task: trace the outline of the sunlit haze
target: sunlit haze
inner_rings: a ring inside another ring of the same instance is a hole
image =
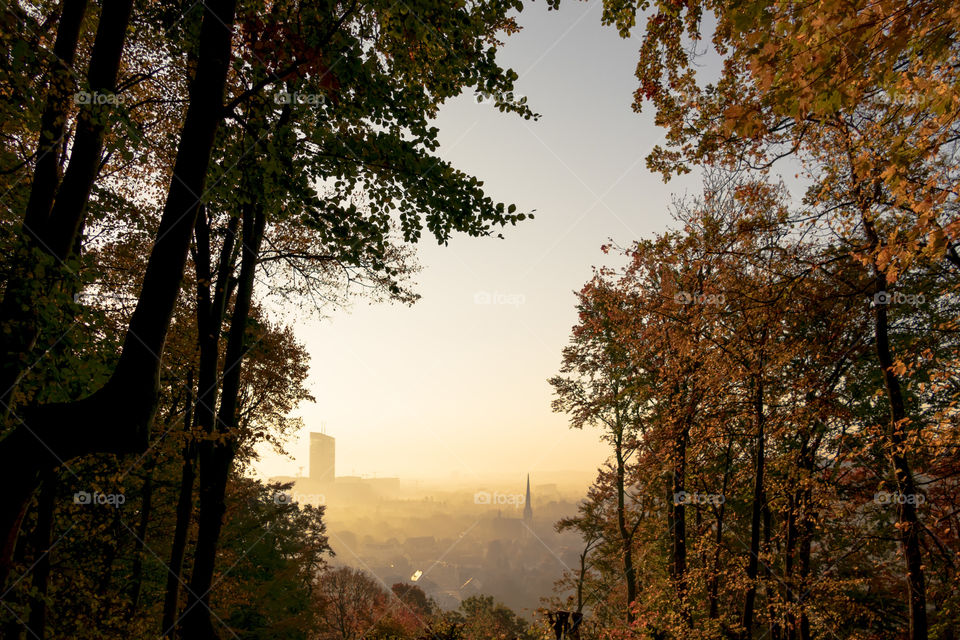
[[[322,429],[337,439],[337,475],[395,475],[406,478],[455,476],[465,481],[503,475],[572,470],[590,474],[608,455],[596,432],[569,430],[565,416],[551,413],[548,379],[559,370],[561,351],[576,320],[574,292],[591,276],[591,265],[610,264],[599,248],[611,238],[624,244],[666,227],[671,195],[696,188],[694,179],[672,181],[668,186],[645,168],[645,155],[663,137],[649,113],[636,114],[630,110],[638,39],[621,41],[612,29],[600,26],[600,2],[567,4],[561,12],[548,12],[544,3],[529,4],[520,15],[521,32],[508,38],[500,59],[520,75],[515,88],[543,118],[528,122],[465,96],[444,106],[436,123],[441,132],[441,156],[482,180],[492,199],[516,203],[520,211],[535,211],[535,218],[504,230],[505,239],[456,237],[444,248],[428,240],[417,245],[422,270],[415,279],[422,298],[411,307],[355,301],[350,309],[331,312],[328,320],[301,320],[296,331],[311,353],[311,388],[317,403],[301,407],[305,430],[288,448],[295,461],[266,453],[256,469],[262,477],[307,473],[308,431]]]

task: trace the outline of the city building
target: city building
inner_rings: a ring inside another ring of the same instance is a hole
[[[531,498],[530,481],[530,477],[527,473],[527,479],[526,492],[524,506],[523,518],[525,522],[530,523],[532,520],[533,515],[532,514]]]
[[[333,483],[335,479],[335,438],[322,433],[310,432],[309,475],[311,483]]]

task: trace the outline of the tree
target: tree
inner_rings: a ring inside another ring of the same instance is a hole
[[[510,638],[516,638],[524,640],[532,640],[537,637],[535,633],[526,622],[517,616],[514,612],[495,600],[492,596],[477,595],[468,597],[462,601],[458,610],[463,619],[463,633],[466,638],[476,638],[480,640],[504,640]]]
[[[601,269],[585,290],[602,292],[604,303],[574,331],[585,336],[588,327],[610,327],[622,358],[616,362],[595,356],[581,360],[597,368],[590,381],[635,371],[643,409],[634,457],[626,469],[639,518],[633,541],[639,583],[632,632],[662,637],[686,637],[692,631],[709,638],[751,637],[810,638],[819,633],[890,633],[909,625],[909,605],[893,605],[900,597],[893,540],[899,539],[896,509],[884,495],[921,506],[926,499],[908,498],[890,475],[884,417],[886,389],[882,370],[876,367],[874,332],[873,281],[840,238],[805,228],[798,234],[782,188],[745,177],[713,173],[701,198],[681,201],[676,214],[681,228],[623,249],[623,269]],[[891,344],[902,353],[917,354],[901,362],[911,380],[928,381],[952,360],[954,334],[935,330],[940,312],[920,302],[891,305]],[[591,617],[605,634],[618,632],[604,599],[624,586],[618,546],[598,545],[589,584]],[[561,524],[608,537],[617,530],[613,463],[610,472],[600,474],[577,518]],[[939,406],[953,401],[952,391],[940,396],[927,382],[911,385],[903,400],[938,435],[952,441],[957,432],[941,422]],[[909,447],[928,488],[954,486],[938,469],[942,450],[915,442]],[[901,277],[904,288],[940,299],[950,278],[945,266],[941,271],[913,269]],[[941,555],[925,567],[940,601],[952,566]],[[932,547],[945,550],[951,542],[925,525]],[[944,522],[944,513],[932,506],[929,522]]]
[[[767,2],[670,2],[636,3],[605,2],[604,20],[626,35],[636,26],[638,9],[649,9],[636,75],[642,84],[635,94],[635,110],[652,101],[658,124],[667,128],[667,149],[657,147],[648,157],[648,166],[668,178],[697,164],[766,170],[783,157],[797,155],[803,163],[810,187],[806,203],[818,212],[803,221],[813,227],[828,217],[872,279],[874,292],[882,297],[912,268],[925,269],[942,260],[957,268],[956,165],[952,160],[958,127],[955,37],[960,17],[951,3],[932,1],[802,5]],[[900,491],[916,496],[915,471],[905,444],[920,427],[906,409],[897,353],[889,346],[887,309],[875,307],[874,333],[877,365],[882,369],[889,411],[886,433],[879,434],[890,451],[890,470]],[[898,529],[903,552],[912,639],[928,637],[923,553],[920,541],[922,526],[914,504],[898,506]],[[706,16],[715,19],[709,52],[723,63],[720,79],[703,85],[695,71],[696,46],[703,41]]]
[[[225,88],[235,3],[230,0],[205,5],[197,65],[170,186],[156,237],[144,275],[139,301],[129,322],[121,353],[109,380],[101,388],[80,400],[25,407],[0,442],[0,459],[17,462],[18,472],[5,479],[9,488],[0,504],[0,527],[4,538],[0,568],[0,582],[5,582],[16,536],[32,492],[42,472],[86,453],[134,451],[146,447],[149,427],[155,413],[160,359],[184,269],[192,224],[204,185]],[[25,313],[20,308],[29,285],[11,278],[5,288],[2,319],[6,328],[4,388],[15,388],[38,333],[35,308],[45,301],[44,289],[30,297]],[[85,201],[81,201],[64,219],[48,220],[44,210],[35,219],[30,208],[24,215],[23,245],[32,257],[22,262],[26,273],[42,270],[53,259],[63,259],[56,249],[71,251],[80,242],[78,218],[83,215]],[[127,19],[104,20],[103,39],[109,43],[110,53],[120,58]],[[33,236],[56,234],[60,241],[52,249],[32,250]]]
[[[318,578],[318,590],[316,594],[315,605],[323,630],[319,637],[325,639],[358,640],[371,630],[383,615],[388,599],[388,593],[381,585],[362,571],[346,567],[342,567],[328,570]]]
[[[14,184],[38,174],[30,195],[18,190],[24,208],[11,218],[16,231],[4,240],[16,258],[6,265],[2,322],[7,417],[0,459],[19,463],[0,504],[4,572],[8,572],[16,537],[31,495],[45,470],[89,454],[143,451],[149,444],[149,428],[155,415],[162,354],[179,292],[199,212],[219,183],[235,184],[239,173],[234,163],[220,168],[210,158],[223,157],[245,139],[258,175],[286,175],[289,179],[258,199],[248,183],[233,204],[259,208],[262,222],[310,229],[316,240],[307,259],[368,267],[398,294],[396,260],[388,236],[396,228],[405,241],[416,242],[425,226],[441,244],[458,231],[480,236],[527,217],[483,194],[480,181],[435,158],[437,129],[426,124],[440,103],[468,88],[496,94],[499,108],[531,117],[528,107],[507,99],[517,75],[496,64],[497,34],[516,29],[507,13],[520,5],[514,0],[458,5],[424,2],[411,9],[382,2],[248,5],[227,0],[179,13],[180,7],[121,3],[84,22],[86,2],[69,2],[64,13],[39,2],[43,14],[19,9],[10,13],[12,49],[1,80],[18,87],[37,79],[46,88],[41,109],[18,117],[5,136],[4,157]],[[131,220],[150,229],[142,282],[108,378],[100,387],[50,403],[39,403],[21,382],[43,335],[60,336],[77,314],[73,295],[84,287],[64,265],[83,255],[93,231],[121,230]],[[76,77],[87,57],[67,55],[93,25],[96,29],[84,95],[104,97],[78,109],[67,75]],[[38,42],[30,27],[61,33],[56,56],[22,56],[24,49]],[[146,222],[133,204],[148,187],[164,205]],[[251,124],[275,133],[264,149],[247,133]],[[67,168],[59,184],[51,184],[50,164],[57,153]],[[330,98],[318,109],[314,100],[279,100],[290,91]],[[164,28],[127,30],[127,22],[149,24],[153,18]],[[106,177],[103,168],[119,158],[125,166]],[[148,151],[139,148],[142,140],[155,137],[162,142]],[[65,135],[70,118],[76,118],[74,144]],[[317,186],[333,182],[330,197],[320,198]],[[133,96],[139,99],[128,107],[108,109]],[[31,152],[22,142],[30,136],[38,140]],[[241,219],[238,205],[222,213]],[[329,55],[337,56],[339,69],[334,73]],[[115,134],[129,123],[131,135]],[[235,22],[242,37],[233,39]]]
[[[626,359],[617,325],[617,301],[606,293],[601,283],[594,281],[580,293],[580,325],[574,328],[572,344],[564,349],[561,375],[549,379],[557,397],[552,404],[554,411],[570,413],[572,427],[581,428],[587,425],[597,425],[605,429],[601,437],[613,447],[615,480],[613,486],[624,583],[626,587],[626,620],[628,624],[633,620],[632,606],[638,594],[632,547],[636,526],[628,512],[626,474],[627,463],[637,449],[636,439],[643,400],[638,398],[639,371]]]

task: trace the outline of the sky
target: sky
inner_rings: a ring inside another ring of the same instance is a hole
[[[528,4],[518,18],[523,30],[507,39],[498,59],[520,75],[514,87],[542,117],[530,122],[464,96],[443,106],[435,125],[440,129],[440,156],[484,181],[485,190],[493,200],[516,204],[519,211],[535,211],[535,218],[504,230],[505,239],[456,237],[444,248],[426,239],[416,247],[422,270],[414,277],[421,299],[412,306],[356,300],[348,309],[330,311],[325,318],[300,318],[295,329],[311,355],[309,386],[317,402],[300,407],[305,430],[287,446],[294,459],[266,453],[255,469],[259,476],[307,474],[308,432],[323,429],[337,440],[337,475],[481,479],[493,474],[596,469],[608,456],[597,431],[570,430],[565,416],[551,412],[552,389],[546,380],[559,372],[562,350],[577,319],[574,293],[591,277],[592,267],[612,263],[599,249],[610,239],[625,244],[668,227],[671,195],[697,191],[696,179],[689,176],[666,183],[646,169],[645,156],[664,136],[654,124],[652,110],[638,114],[631,109],[640,39],[621,40],[614,29],[600,25],[601,0],[565,1],[559,11],[548,11],[543,1]]]

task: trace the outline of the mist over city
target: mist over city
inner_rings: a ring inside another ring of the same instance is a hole
[[[336,563],[366,571],[384,584],[413,583],[443,608],[456,609],[465,598],[488,594],[532,621],[544,595],[552,592],[554,583],[578,565],[582,541],[574,531],[556,532],[554,524],[575,513],[593,477],[589,473],[573,471],[542,472],[531,481],[529,475],[504,473],[481,479],[426,479],[336,475],[336,438],[324,433],[310,433],[309,473],[298,477],[276,477],[269,480],[292,487],[277,494],[276,500],[325,506],[327,529]]]

